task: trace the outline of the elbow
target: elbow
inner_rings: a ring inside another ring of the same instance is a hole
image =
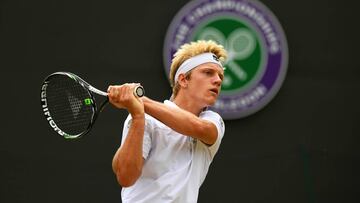
[[[140,169],[124,169],[124,167],[123,167],[120,169],[114,170],[118,184],[122,187],[129,187],[135,184],[136,180],[137,181],[141,174],[142,170]]]
[[[134,185],[137,179],[132,179],[127,177],[123,175],[121,175],[118,173],[117,172],[116,177],[117,181],[120,186],[123,187],[129,187],[133,185]]]
[[[138,180],[142,173],[143,162],[143,158],[142,157],[138,158],[140,159],[130,158],[130,156],[124,156],[120,153],[117,153],[114,157],[112,163],[112,168],[117,180],[118,184],[122,187],[129,187],[135,184],[137,180]]]

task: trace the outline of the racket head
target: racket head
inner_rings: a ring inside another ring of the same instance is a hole
[[[76,139],[88,133],[93,125],[97,110],[95,99],[88,88],[89,86],[84,80],[72,73],[66,72],[56,72],[46,77],[41,87],[41,106],[45,117],[52,129],[60,135],[67,139]]]

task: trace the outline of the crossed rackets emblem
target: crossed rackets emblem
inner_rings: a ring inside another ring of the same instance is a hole
[[[228,57],[224,65],[242,82],[249,78],[244,68],[239,65],[235,60],[243,60],[249,57],[254,51],[256,47],[256,40],[252,33],[248,29],[244,28],[239,28],[230,33],[227,39],[222,32],[215,28],[211,27],[206,27],[202,32],[199,37],[201,39],[208,40],[212,40],[224,46],[228,53]],[[225,86],[229,86],[233,83],[233,79],[227,74],[225,74],[223,85]]]

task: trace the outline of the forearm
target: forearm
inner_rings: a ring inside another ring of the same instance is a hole
[[[211,145],[216,141],[217,135],[217,131],[215,126],[211,123],[205,120],[201,119],[193,114],[187,111],[183,110],[179,108],[172,108],[164,104],[150,99],[145,97],[143,100],[145,111],[148,114],[159,120],[177,132],[189,136],[199,139],[205,143]]]
[[[143,165],[142,147],[143,145],[144,128],[145,122],[144,115],[134,118],[133,116],[128,134],[121,147],[117,151],[114,157],[112,162],[113,170],[116,175],[119,184],[125,187],[132,186],[130,185],[134,184],[141,174]]]

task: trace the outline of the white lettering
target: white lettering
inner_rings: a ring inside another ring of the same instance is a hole
[[[240,13],[247,16],[255,22],[264,33],[271,54],[277,54],[280,50],[280,42],[271,25],[262,14],[258,12],[256,8],[248,4],[244,4],[243,2],[237,2],[230,0],[223,1],[216,1],[207,3],[199,7],[193,12],[186,17],[187,21],[191,24],[198,22],[202,18],[207,15],[213,14],[214,12],[228,10],[232,10]],[[175,43],[174,49],[178,49],[183,43],[190,28],[186,25],[182,24],[179,28],[176,35]]]
[[[177,49],[183,44],[187,34],[189,30],[189,27],[187,25],[183,24],[182,23],[179,27],[178,31],[175,37],[175,41],[173,46],[175,46],[172,48]]]
[[[47,106],[46,91],[48,85],[46,82],[42,87],[41,97],[42,107],[47,121],[48,119],[49,124],[56,132],[62,136],[67,135],[60,129],[59,129],[55,122],[53,120],[50,114],[49,110]]]

